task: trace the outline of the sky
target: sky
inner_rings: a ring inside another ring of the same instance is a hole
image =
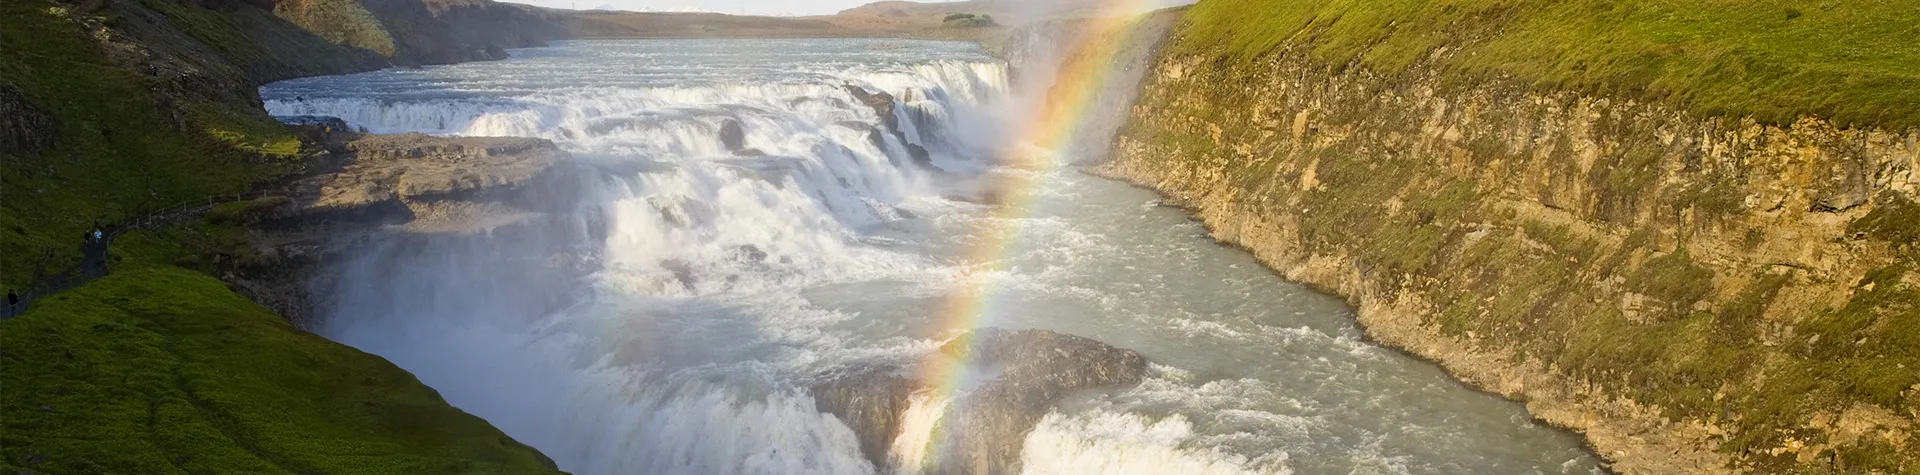
[[[639,11],[702,11],[738,14],[780,16],[791,15],[824,15],[872,2],[877,0],[505,0],[515,2],[555,8],[624,10]]]

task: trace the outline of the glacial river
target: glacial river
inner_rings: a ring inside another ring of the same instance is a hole
[[[871,364],[913,364],[965,326],[1052,329],[1139,351],[1153,363],[1143,384],[1070,394],[1019,443],[1026,473],[1579,474],[1600,472],[1577,436],[1537,424],[1520,405],[1465,388],[1434,366],[1366,341],[1344,302],[1281,279],[1240,251],[1215,244],[1200,225],[1145,191],[1066,169],[996,169],[995,154],[1019,147],[1013,125],[1038,86],[969,43],[864,40],[670,40],[569,42],[513,52],[510,60],[285,81],[264,87],[268,110],[277,115],[328,115],[373,132],[541,137],[567,149],[590,175],[565,201],[580,203],[538,223],[460,233],[405,233],[364,241],[326,269],[332,279],[317,332],[392,360],[441,392],[449,402],[488,420],[576,474],[891,473],[912,465],[875,464],[862,457],[852,430],[817,408],[805,389],[832,368]],[[997,203],[981,178],[1001,173],[1038,173],[1032,204]],[[983,278],[985,303],[965,319],[947,318],[948,294]],[[938,427],[939,403],[931,395],[906,414],[908,433]],[[983,229],[1017,229],[1012,245],[992,254],[976,253]],[[863,105],[848,86],[897,99],[890,112]],[[744,152],[720,138],[737,126]],[[920,164],[909,144],[927,150]]]

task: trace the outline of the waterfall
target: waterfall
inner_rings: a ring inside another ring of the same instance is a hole
[[[320,333],[393,360],[439,390],[455,405],[483,417],[577,473],[873,473],[848,428],[817,409],[801,389],[818,368],[865,358],[913,358],[932,342],[903,337],[861,342],[823,329],[853,316],[810,308],[791,289],[899,275],[939,264],[890,240],[915,217],[974,205],[945,199],[957,192],[954,179],[991,167],[989,151],[1001,134],[991,117],[1009,93],[1005,65],[973,50],[940,43],[889,56],[867,50],[858,58],[820,58],[803,43],[760,58],[714,58],[725,53],[690,42],[571,43],[505,62],[289,81],[265,87],[266,107],[273,115],[330,115],[371,132],[545,138],[568,150],[588,172],[576,188],[578,209],[470,234],[385,234],[354,244],[341,262],[329,264]],[[916,163],[909,146],[924,148],[931,163]],[[891,104],[863,103],[861,96],[891,98]]]

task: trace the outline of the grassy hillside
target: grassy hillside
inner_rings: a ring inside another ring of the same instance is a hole
[[[446,404],[434,391],[384,360],[294,329],[280,317],[233,292],[219,281],[173,264],[224,274],[255,258],[236,219],[250,204],[238,203],[218,208],[202,223],[131,234],[114,243],[115,275],[39,301],[26,314],[0,323],[0,468],[8,473],[556,473],[545,458],[478,419]],[[258,107],[257,84],[293,76],[357,71],[389,64],[376,53],[333,43],[251,4],[168,0],[122,0],[88,3],[93,9],[42,0],[0,1],[0,285],[21,290],[34,283],[36,271],[62,272],[80,260],[81,233],[98,223],[108,225],[176,204],[245,191],[298,169],[308,159],[298,138]]]
[[[81,234],[96,222],[110,223],[179,202],[244,191],[254,182],[281,174],[300,147],[296,137],[249,104],[155,94],[165,89],[111,61],[75,19],[102,17],[67,10],[58,4],[36,0],[0,2],[0,87],[16,90],[29,106],[51,115],[56,123],[47,149],[29,152],[0,150],[0,221],[7,224],[0,234],[0,283],[13,289],[27,286],[36,267],[54,273],[78,261]]]
[[[1288,48],[1308,48],[1315,58],[1340,66],[1354,62],[1384,73],[1404,72],[1410,65],[1428,60],[1462,78],[1502,74],[1542,86],[1667,101],[1707,114],[1754,117],[1764,122],[1787,123],[1801,115],[1817,115],[1843,123],[1877,124],[1893,128],[1920,126],[1920,35],[1920,4],[1905,0],[1862,0],[1811,2],[1795,0],[1420,0],[1205,0],[1194,7],[1182,48],[1231,60],[1250,60]]]
[[[232,293],[220,281],[184,270],[153,269],[121,273],[40,303],[31,313],[0,323],[5,372],[0,374],[4,431],[0,431],[0,462],[8,473],[25,468],[44,473],[184,473],[477,474],[554,473],[536,452],[511,440],[482,420],[445,404],[438,394],[384,359],[291,328],[280,317]]]

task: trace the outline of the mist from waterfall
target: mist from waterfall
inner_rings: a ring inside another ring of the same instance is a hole
[[[1009,49],[1014,67],[971,44],[880,39],[579,41],[514,51],[512,60],[285,81],[264,87],[265,106],[275,115],[327,115],[372,132],[546,138],[573,154],[578,180],[550,199],[552,212],[532,213],[468,232],[386,232],[347,241],[320,281],[318,333],[394,361],[447,398],[579,474],[880,473],[913,461],[873,466],[848,426],[818,409],[806,389],[837,367],[913,364],[952,332],[930,334],[939,305],[980,256],[962,256],[992,215],[994,190],[983,189],[1025,112],[1045,93],[1054,48],[1072,29],[1031,31]],[[1157,364],[1142,385],[1073,395],[1019,443],[1031,473],[1405,473],[1464,470],[1588,473],[1594,465],[1572,438],[1532,425],[1517,406],[1464,389],[1423,363],[1366,344],[1340,301],[1274,278],[1244,254],[1212,244],[1201,229],[1145,192],[1066,171],[1045,181],[1037,208],[1019,224],[1025,239],[998,280],[1011,313],[992,317],[998,327],[1055,329],[1138,350]],[[924,447],[944,401],[921,399],[896,447]],[[1095,159],[1121,119],[1094,126],[1105,136],[1075,146],[1074,155]],[[1110,105],[1106,115],[1124,117],[1132,86]],[[880,92],[895,99],[881,108],[866,102]],[[1142,75],[1146,53],[1126,64]]]

